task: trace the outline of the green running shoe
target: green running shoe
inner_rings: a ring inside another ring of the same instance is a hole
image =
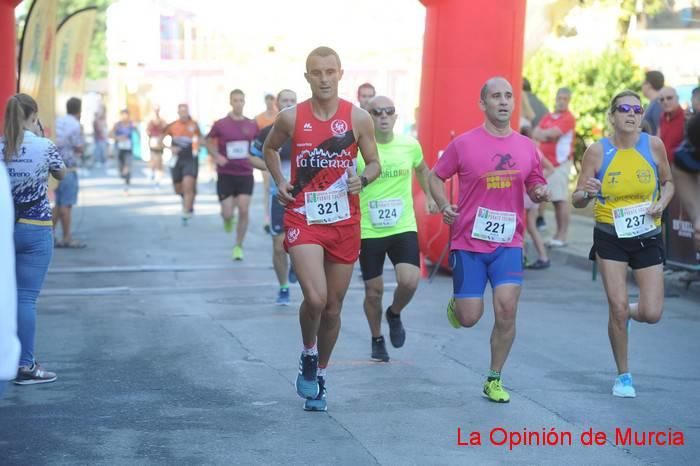
[[[224,230],[226,233],[230,233],[233,231],[234,223],[233,218],[229,219],[224,219],[223,223],[224,225]]]
[[[243,250],[240,246],[236,245],[233,249],[232,254],[232,259],[235,261],[242,261],[243,259]]]
[[[458,319],[455,312],[456,305],[454,297],[451,297],[448,303],[447,310],[447,317],[449,322],[452,327],[457,329],[461,328],[461,324]]]
[[[491,401],[499,403],[508,403],[510,400],[510,396],[508,392],[503,388],[502,383],[500,379],[496,379],[489,381],[487,380],[484,385],[483,390],[484,395]]]

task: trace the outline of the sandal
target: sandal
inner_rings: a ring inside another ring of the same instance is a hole
[[[79,249],[85,248],[87,245],[76,240],[72,240],[74,241],[66,242],[56,242],[55,245],[56,248],[60,248]]]

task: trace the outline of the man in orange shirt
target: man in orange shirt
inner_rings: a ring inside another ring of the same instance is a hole
[[[276,116],[279,110],[276,105],[276,97],[268,92],[265,96],[266,111],[259,114],[254,118],[260,130],[273,124]],[[270,203],[269,199],[270,177],[269,173],[263,170],[262,175],[264,188],[263,193],[263,205],[267,207]],[[264,229],[266,233],[271,234],[269,212],[266,208],[265,215],[265,220]]]
[[[197,122],[190,117],[188,104],[179,104],[178,109],[178,120],[171,123],[165,128],[163,135],[171,138],[170,146],[175,163],[171,163],[171,174],[175,192],[183,198],[182,224],[186,226],[194,211],[193,207],[196,194],[196,184],[199,162],[198,157],[200,140],[202,136]]]
[[[553,172],[547,179],[552,201],[554,205],[557,225],[557,231],[547,245],[551,247],[562,247],[566,245],[570,215],[569,195],[568,187],[573,155],[573,146],[575,135],[575,116],[568,110],[572,92],[569,88],[563,87],[557,91],[554,112],[549,113],[542,118],[532,134],[533,139],[539,143],[539,147],[543,155],[555,168]]]
[[[265,94],[265,100],[266,110],[254,117],[259,129],[262,129],[273,124],[278,111],[275,100],[276,100],[275,96],[269,93]]]

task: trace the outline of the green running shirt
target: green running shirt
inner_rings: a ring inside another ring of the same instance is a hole
[[[417,140],[409,136],[396,134],[391,142],[387,144],[377,144],[382,173],[380,177],[363,189],[360,195],[361,215],[361,239],[380,238],[410,231],[418,231],[413,207],[412,176],[413,170],[423,162],[423,156],[421,147]],[[365,166],[363,157],[357,157],[358,173],[362,173]]]

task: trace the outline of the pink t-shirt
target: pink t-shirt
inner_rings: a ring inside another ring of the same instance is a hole
[[[451,249],[483,253],[489,253],[500,247],[522,247],[524,228],[524,196],[528,189],[536,185],[546,185],[535,145],[532,140],[515,132],[505,137],[498,137],[489,133],[481,126],[461,135],[450,143],[434,168],[435,175],[445,180],[458,173],[459,185],[458,216],[452,227]],[[508,243],[491,242],[472,237],[476,214],[479,207],[497,211],[514,213],[516,217],[516,227],[512,240]]]

